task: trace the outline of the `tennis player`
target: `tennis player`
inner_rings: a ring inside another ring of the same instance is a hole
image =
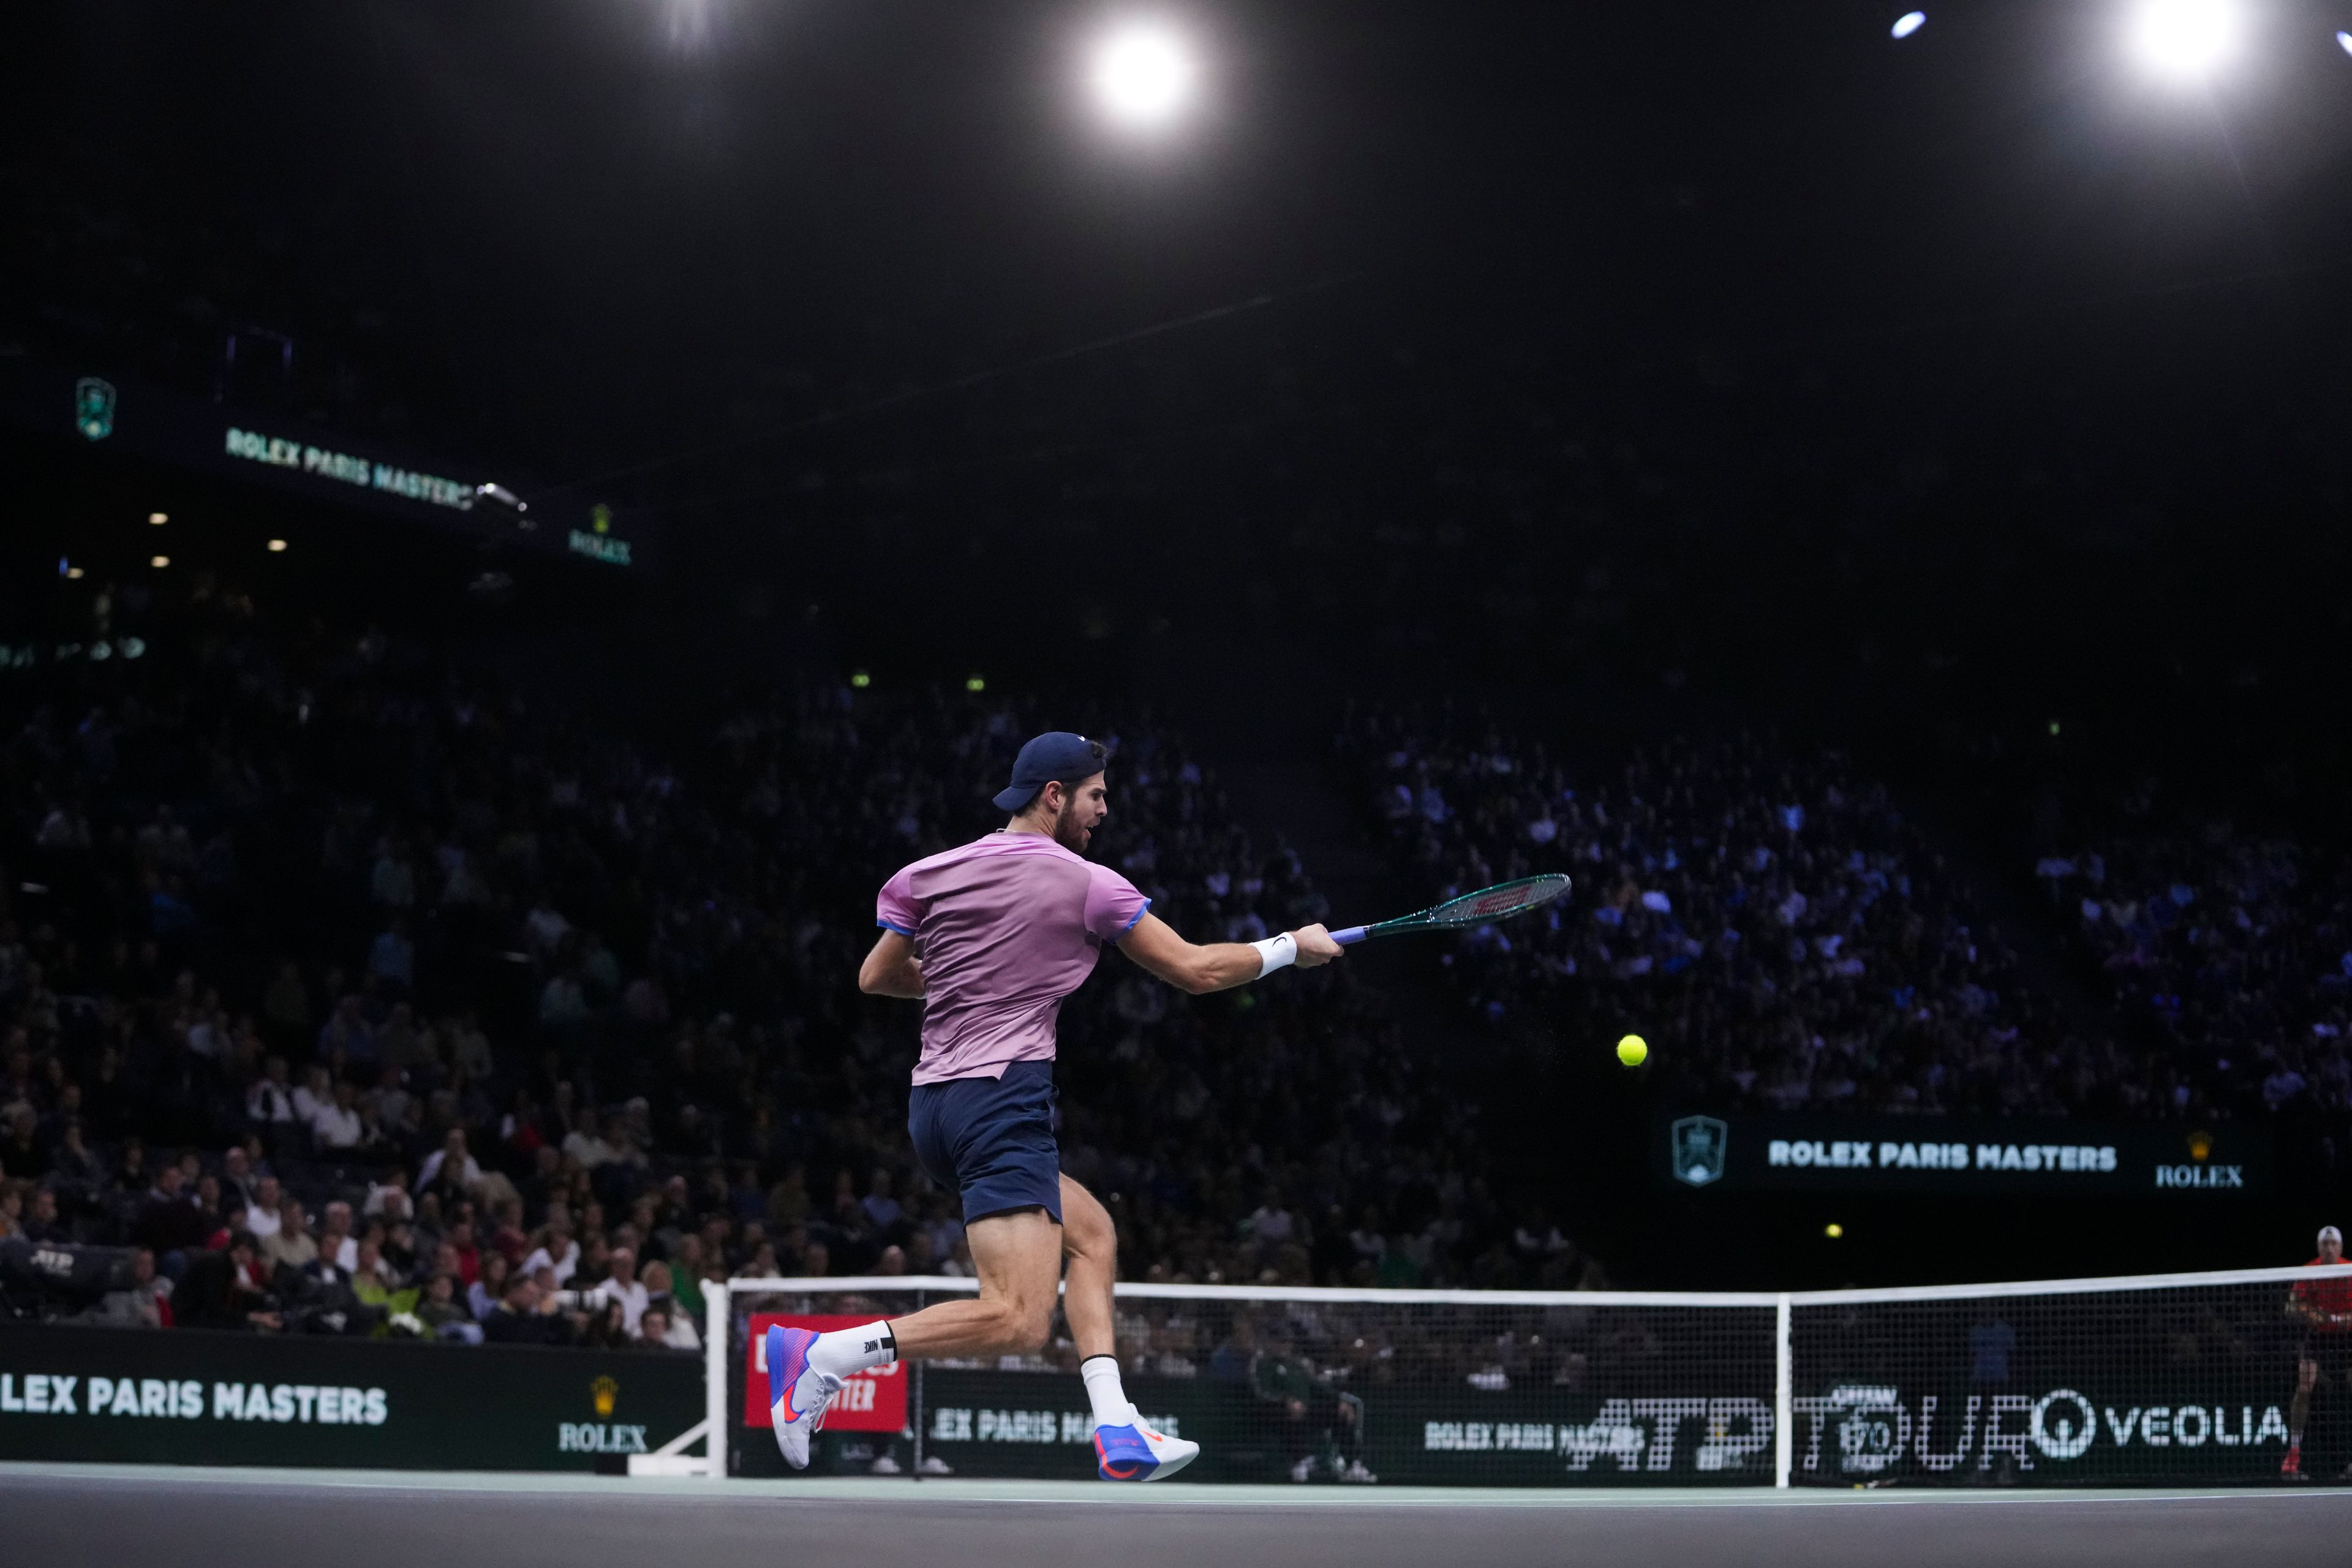
[[[1150,1429],[1122,1391],[1113,1334],[1114,1226],[1103,1205],[1059,1169],[1052,1069],[1059,1005],[1091,973],[1104,943],[1114,944],[1154,976],[1195,994],[1237,987],[1289,965],[1320,966],[1343,952],[1318,923],[1254,943],[1191,944],[1150,911],[1150,901],[1118,873],[1083,858],[1093,833],[1108,816],[1105,745],[1070,732],[1047,732],[1026,742],[995,805],[1012,815],[1003,829],[898,870],[878,894],[879,938],[859,972],[863,992],[923,1001],[920,1058],[913,1074],[908,1128],[918,1156],[933,1179],[960,1192],[980,1289],[976,1299],[939,1303],[905,1317],[825,1333],[771,1326],[765,1346],[775,1436],[788,1464],[803,1468],[831,1397],[848,1375],[899,1359],[1033,1352],[1046,1344],[1059,1284],[1092,1409],[1100,1476],[1113,1481],[1166,1479],[1196,1458],[1199,1445]]]
[[[2297,1384],[2290,1404],[2288,1449],[2282,1465],[2283,1479],[2292,1481],[2305,1480],[2303,1447],[2315,1395],[2324,1382],[2333,1381],[2342,1392],[2336,1402],[2340,1411],[2352,1403],[2352,1279],[2339,1277],[2295,1282],[2289,1292],[2288,1312],[2305,1330],[2297,1358]],[[2327,1267],[2344,1263],[2344,1241],[2341,1230],[2333,1225],[2323,1227],[2317,1235],[2317,1254],[2306,1267]],[[2339,1479],[2352,1479],[2351,1465]],[[2343,1426],[2346,1417],[2339,1415],[2334,1425]]]

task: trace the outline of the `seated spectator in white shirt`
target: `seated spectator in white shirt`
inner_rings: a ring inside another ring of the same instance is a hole
[[[534,1274],[541,1268],[550,1268],[559,1287],[568,1283],[580,1266],[582,1247],[571,1233],[568,1220],[551,1223],[541,1234],[542,1238],[525,1258],[522,1266],[525,1271]]]
[[[362,1209],[362,1215],[382,1217],[389,1223],[414,1219],[415,1214],[414,1205],[407,1187],[405,1172],[397,1166],[388,1167],[383,1181],[371,1184]]]
[[[616,1158],[615,1142],[626,1142],[617,1117],[606,1118],[605,1130],[612,1141],[598,1135],[585,1125],[575,1129],[562,1140],[562,1152],[577,1161],[583,1168],[592,1170]]]
[[[655,1342],[654,1324],[658,1314],[665,1325],[659,1341],[669,1348],[694,1351],[701,1349],[701,1340],[690,1315],[680,1310],[672,1290],[672,1278],[667,1265],[658,1260],[646,1264],[642,1280],[650,1296],[640,1335],[647,1343]]]
[[[362,1116],[356,1108],[354,1088],[347,1081],[334,1085],[331,1100],[311,1110],[310,1121],[314,1141],[320,1149],[347,1150],[359,1146],[365,1139],[365,1130]]]
[[[323,1066],[313,1066],[307,1071],[304,1083],[293,1090],[291,1098],[295,1120],[311,1126],[319,1110],[333,1106],[333,1095],[329,1070]]]
[[[611,1276],[586,1294],[621,1302],[624,1310],[624,1325],[630,1335],[636,1335],[639,1321],[650,1300],[650,1294],[644,1283],[635,1279],[635,1257],[628,1247],[619,1247],[611,1254]]]
[[[351,1206],[347,1202],[332,1201],[325,1206],[322,1225],[315,1239],[321,1258],[347,1275],[357,1271],[357,1239],[352,1233],[353,1216]]]
[[[247,1091],[246,1101],[247,1115],[252,1121],[277,1124],[291,1123],[297,1120],[293,1100],[293,1091],[289,1082],[289,1068],[285,1058],[274,1056],[268,1059],[263,1077],[256,1080]]]
[[[257,1244],[268,1242],[278,1234],[280,1224],[278,1211],[283,1201],[281,1186],[276,1177],[265,1175],[256,1184],[253,1201],[245,1216],[244,1228]]]

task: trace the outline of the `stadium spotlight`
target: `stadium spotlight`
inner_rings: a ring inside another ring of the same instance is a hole
[[[284,552],[288,548],[288,542],[281,538],[273,538],[268,542],[267,548],[269,552],[276,553]]]
[[[1142,129],[1168,122],[1192,97],[1196,68],[1191,52],[1174,31],[1157,24],[1131,23],[1107,36],[1095,51],[1091,78],[1093,89],[1104,110],[1116,120]]]
[[[168,522],[168,515],[161,510],[151,512],[147,520],[150,525],[161,526]]]
[[[2159,75],[2184,81],[2199,80],[2234,54],[2240,37],[2240,16],[2231,0],[2142,0],[2131,22],[2131,43],[2143,64]]]
[[[170,564],[170,558],[165,555],[159,554],[151,557],[151,567],[157,569],[168,568]]]
[[[1842,1238],[1845,1232],[1841,1223],[1832,1222],[1825,1226],[1824,1233],[1826,1237],[1832,1240]]]
[[[1903,15],[1892,25],[1891,35],[1896,40],[1907,38],[1926,25],[1927,17],[1924,12],[1915,10]]]
[[[2352,32],[2338,30],[2335,35],[2335,38],[2340,47],[2348,55],[2352,55]]]

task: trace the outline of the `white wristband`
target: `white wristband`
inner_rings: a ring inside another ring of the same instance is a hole
[[[1297,947],[1292,934],[1286,932],[1251,944],[1261,956],[1261,966],[1257,978],[1262,978],[1278,969],[1291,965],[1297,958]]]

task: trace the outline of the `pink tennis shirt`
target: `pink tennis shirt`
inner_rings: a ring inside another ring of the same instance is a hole
[[[912,938],[923,968],[925,992],[920,1055],[911,1079],[915,1086],[977,1077],[1000,1078],[1013,1062],[1054,1058],[1058,1006],[1092,973],[1104,942],[1115,942],[1140,920],[1150,902],[1119,873],[1084,859],[1042,834],[1000,832],[906,867],[887,881],[877,900],[877,924]]]

